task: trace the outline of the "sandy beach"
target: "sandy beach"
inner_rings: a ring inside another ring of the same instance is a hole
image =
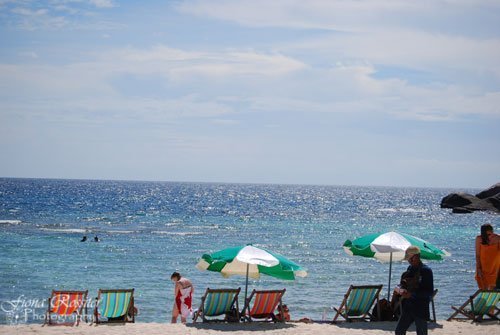
[[[238,334],[242,335],[259,334],[278,335],[276,334],[299,335],[324,335],[328,334],[345,335],[372,335],[393,334],[396,322],[388,322],[371,323],[366,322],[358,322],[354,323],[340,323],[335,325],[322,323],[314,323],[310,324],[300,323],[274,324],[255,323],[249,324],[204,324],[200,323],[184,325],[180,324],[152,323],[145,323],[105,325],[95,325],[83,324],[77,327],[61,326],[44,326],[36,324],[13,326],[0,326],[0,334],[16,335],[33,334],[45,335],[54,334],[90,334],[115,335],[122,334],[152,335],[209,334]],[[469,322],[455,322],[439,321],[435,324],[430,324],[429,333],[438,335],[471,334],[486,334],[491,335],[500,334],[500,326],[498,322],[487,322],[479,324],[473,324]],[[415,329],[410,327],[409,334],[415,334]]]

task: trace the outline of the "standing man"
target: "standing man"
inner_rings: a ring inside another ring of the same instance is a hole
[[[396,335],[405,335],[407,330],[412,323],[415,322],[417,335],[428,335],[428,330],[427,321],[430,317],[429,310],[429,304],[431,300],[434,289],[433,282],[433,272],[429,267],[421,262],[420,255],[420,249],[416,246],[411,246],[406,250],[405,259],[410,265],[407,270],[408,289],[401,292],[402,300],[402,313],[398,321],[395,332]]]
[[[192,296],[194,292],[194,288],[190,280],[186,278],[181,277],[180,273],[174,272],[171,276],[171,281],[175,284],[174,293],[174,304],[172,312],[172,318],[171,323],[176,323],[179,315],[181,316],[181,322],[186,323],[187,318],[192,312]]]

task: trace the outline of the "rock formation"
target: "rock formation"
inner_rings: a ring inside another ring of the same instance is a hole
[[[498,183],[475,195],[464,193],[452,193],[444,197],[441,202],[441,208],[452,208],[454,213],[471,213],[475,211],[491,211],[500,214],[500,183]]]

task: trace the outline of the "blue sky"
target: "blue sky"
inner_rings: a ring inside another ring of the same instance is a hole
[[[457,187],[485,188],[500,180],[500,1],[398,1],[380,0],[366,1],[332,0],[170,1],[54,0],[48,1],[0,0],[0,177],[28,177],[306,184]]]

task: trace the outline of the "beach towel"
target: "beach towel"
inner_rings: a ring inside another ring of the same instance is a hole
[[[191,286],[184,288],[180,288],[177,294],[176,299],[176,304],[180,314],[183,318],[187,318],[192,312],[192,286]]]
[[[477,273],[475,277],[478,284],[479,289],[488,289],[496,287],[497,278],[500,267],[500,244],[496,243],[497,244],[486,245],[488,244],[480,244],[480,259],[482,271],[482,277],[479,277]]]

